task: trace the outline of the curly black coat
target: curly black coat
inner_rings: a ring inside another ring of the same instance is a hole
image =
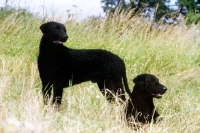
[[[153,101],[153,98],[162,98],[162,94],[164,94],[167,90],[167,88],[163,85],[159,83],[159,79],[154,75],[148,74],[141,74],[134,78],[133,81],[135,84],[131,95],[128,101],[126,108],[126,117],[128,121],[131,121],[145,123],[151,122],[151,121],[153,117],[153,121],[156,121],[156,119],[159,115],[155,108]]]
[[[119,97],[123,100],[125,100],[123,84],[129,96],[131,93],[127,81],[125,64],[123,60],[118,56],[108,51],[100,49],[87,49],[89,50],[84,49],[80,50],[74,49],[69,48],[63,45],[63,42],[66,42],[68,38],[66,31],[65,25],[55,22],[48,22],[41,25],[40,28],[43,34],[41,39],[38,60],[38,67],[42,84],[42,91],[44,99],[45,105],[51,95],[51,91],[53,87],[53,103],[60,104],[61,102],[63,90],[64,87],[68,87],[70,84],[73,85],[81,83],[87,81],[91,81],[96,83],[104,95],[106,87],[108,89],[115,94],[119,92],[120,93]],[[106,94],[107,98],[112,100],[113,99],[112,95]]]

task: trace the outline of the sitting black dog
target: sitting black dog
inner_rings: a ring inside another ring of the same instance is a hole
[[[81,50],[68,48],[62,44],[67,41],[68,37],[65,26],[62,24],[55,22],[48,22],[41,25],[40,28],[43,34],[42,38],[41,38],[39,54],[38,59],[38,67],[42,84],[42,91],[44,99],[44,103],[46,104],[50,97],[52,88],[53,88],[53,103],[58,104],[62,103],[61,102],[64,87],[69,87],[70,83],[73,85],[81,83],[87,81],[91,81],[96,83],[104,95],[106,89],[107,89],[114,94],[117,94],[119,91],[119,97],[123,100],[125,100],[124,90],[123,87],[125,87],[127,93],[130,95],[131,93],[128,86],[126,74],[126,70],[124,62],[120,57],[108,51],[100,49],[83,49]],[[108,100],[113,99],[112,94],[106,93]]]
[[[159,83],[159,79],[155,76],[150,74],[141,74],[134,78],[133,81],[135,84],[131,95],[126,106],[126,118],[128,121],[128,122],[132,121],[136,122],[147,123],[151,122],[152,118],[155,123],[157,117],[159,116],[158,112],[155,109],[155,107],[153,102],[153,98],[162,98],[162,94],[164,94],[167,90],[167,88],[163,85]]]

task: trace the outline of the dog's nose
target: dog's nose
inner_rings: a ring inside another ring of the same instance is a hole
[[[164,90],[168,90],[167,89],[164,85],[162,89]]]
[[[63,35],[63,39],[67,40],[68,38],[68,36],[67,35]]]

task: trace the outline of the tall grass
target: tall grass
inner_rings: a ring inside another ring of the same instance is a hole
[[[200,132],[200,69],[199,64],[200,60],[199,51],[200,36],[199,25],[181,26],[167,26],[160,28],[153,27],[150,22],[145,22],[138,14],[130,19],[130,14],[124,13],[115,13],[113,17],[104,20],[94,19],[86,19],[81,22],[75,20],[64,22],[70,39],[64,44],[68,47],[73,48],[95,49],[98,48],[106,49],[118,55],[125,60],[129,85],[132,90],[133,86],[132,80],[137,74],[146,73],[151,73],[157,75],[162,83],[168,87],[168,90],[162,99],[154,99],[156,106],[163,120],[155,124],[147,124],[136,131],[132,128],[126,125],[124,118],[124,106],[117,103],[113,104],[108,103],[99,91],[97,85],[89,82],[66,88],[64,92],[63,103],[58,112],[50,105],[44,106],[42,102],[41,85],[37,68],[37,59],[39,43],[42,34],[38,28],[45,20],[25,13],[15,12],[0,20],[0,120],[0,132],[12,132],[25,133],[32,132],[36,133],[75,132],[104,132],[108,133],[115,132],[127,133],[129,132],[154,133],[183,132],[187,133],[191,132],[196,133]],[[56,21],[61,22],[58,18]]]

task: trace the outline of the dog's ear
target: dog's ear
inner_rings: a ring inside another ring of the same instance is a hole
[[[134,83],[140,82],[145,80],[146,74],[143,74],[139,75],[135,78],[133,80]]]
[[[135,84],[139,84],[143,90],[145,86],[145,82],[146,74],[140,74],[142,75],[138,75],[135,79],[134,77],[133,81]]]
[[[41,30],[44,36],[48,36],[48,26],[46,22],[44,25],[43,23],[40,27],[40,31]]]

